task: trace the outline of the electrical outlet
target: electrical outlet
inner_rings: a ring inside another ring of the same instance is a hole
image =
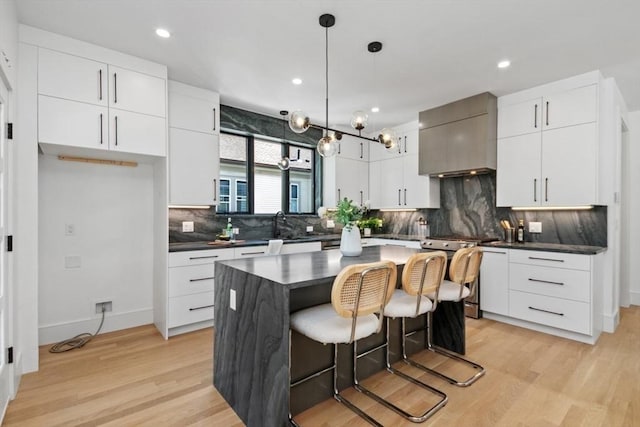
[[[335,224],[333,220],[328,219],[327,222],[326,227],[329,228],[334,228],[335,226]]]
[[[541,233],[542,231],[542,223],[540,222],[529,222],[529,232],[532,233]]]
[[[310,226],[306,226],[306,232],[308,232],[309,233],[314,231],[313,225],[308,225]]]
[[[230,291],[230,306],[231,310],[236,310],[236,291],[232,289]]]
[[[95,305],[95,313],[100,315],[103,311],[103,306],[105,312],[111,312],[112,310],[112,301],[105,301],[101,302],[96,302]]]
[[[194,222],[192,221],[183,221],[182,224],[182,232],[194,232]]]
[[[74,236],[75,234],[75,225],[73,224],[65,224],[65,235],[68,236]]]

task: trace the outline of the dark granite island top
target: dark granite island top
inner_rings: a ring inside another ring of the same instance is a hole
[[[343,268],[351,264],[390,260],[399,266],[399,279],[402,267],[408,258],[419,250],[395,246],[364,247],[359,257],[345,257],[337,250],[232,260],[216,262],[214,372],[214,385],[234,410],[248,426],[288,426],[288,414],[291,400],[291,412],[295,414],[331,396],[331,372],[293,389],[290,397],[289,350],[291,344],[291,376],[294,380],[315,369],[328,366],[331,360],[331,347],[317,343],[289,330],[289,314],[300,309],[330,301],[330,293],[334,278]],[[456,303],[455,320],[446,322],[447,333],[456,343],[448,347],[464,354],[464,320],[462,303]],[[339,346],[341,369],[339,375],[339,389],[350,386],[351,365],[348,346]],[[383,351],[379,351],[380,357],[375,361],[360,360],[358,369],[364,373],[363,377],[383,369]],[[384,336],[382,332],[362,341],[362,348],[368,348],[380,343]],[[392,322],[392,341],[399,339],[399,320]],[[399,359],[399,343],[392,343],[393,360]],[[417,341],[410,353],[424,349],[424,342]],[[434,324],[435,336],[440,325]],[[235,311],[230,307],[235,299]]]

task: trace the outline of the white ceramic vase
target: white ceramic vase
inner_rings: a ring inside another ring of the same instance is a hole
[[[344,227],[342,231],[340,247],[340,250],[343,256],[359,256],[362,252],[362,247],[361,243],[360,230],[354,222],[350,227]]]

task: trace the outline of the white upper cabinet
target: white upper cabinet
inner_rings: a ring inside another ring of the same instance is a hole
[[[97,105],[108,106],[107,64],[43,48],[39,48],[38,66],[39,70],[38,77],[38,90],[39,94]]]
[[[211,134],[219,134],[219,94],[207,91],[210,95],[205,98],[203,95],[197,96],[192,90],[186,89],[191,87],[173,81],[169,81],[169,127]]]
[[[95,60],[40,47],[38,55],[38,139],[43,145],[51,144],[156,156],[166,156],[166,79],[100,62]],[[130,58],[133,64],[141,60]],[[96,52],[101,52],[101,48],[96,47]],[[86,49],[87,55],[93,53]]]
[[[418,175],[418,124],[413,122],[395,129],[397,144],[391,151],[385,149],[382,144],[373,144],[371,151],[371,161],[369,165],[369,170],[371,194],[371,208],[439,208],[439,179]]]
[[[218,205],[220,160],[219,155],[219,129],[217,116],[219,112],[219,97],[217,93],[169,80],[169,204],[174,205]]]
[[[347,198],[360,205],[364,204],[369,198],[368,162],[336,157],[336,201]],[[328,206],[336,205],[334,204]]]
[[[361,139],[353,137],[348,135],[344,135],[339,145],[338,157],[356,160],[365,161],[369,161],[369,151],[371,142]]]
[[[594,72],[509,95],[499,98],[498,107],[497,189],[496,200],[498,206],[524,207],[547,206],[568,206],[601,204],[598,183],[599,175],[598,154],[600,142],[598,126],[598,106],[600,75]]]
[[[166,104],[165,100],[166,90],[165,84],[167,80],[156,77],[110,65],[109,66],[110,89],[109,103],[109,107],[139,113],[161,117],[166,117]]]

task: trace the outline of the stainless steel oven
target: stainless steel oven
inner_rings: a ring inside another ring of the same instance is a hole
[[[423,249],[442,250],[448,252],[454,252],[461,248],[472,247],[476,246],[484,240],[482,239],[470,237],[452,236],[448,236],[444,237],[433,237],[427,238],[421,241],[421,246]],[[482,316],[479,303],[480,287],[480,280],[478,276],[475,285],[475,293],[464,300],[465,308],[465,316],[478,319]]]

